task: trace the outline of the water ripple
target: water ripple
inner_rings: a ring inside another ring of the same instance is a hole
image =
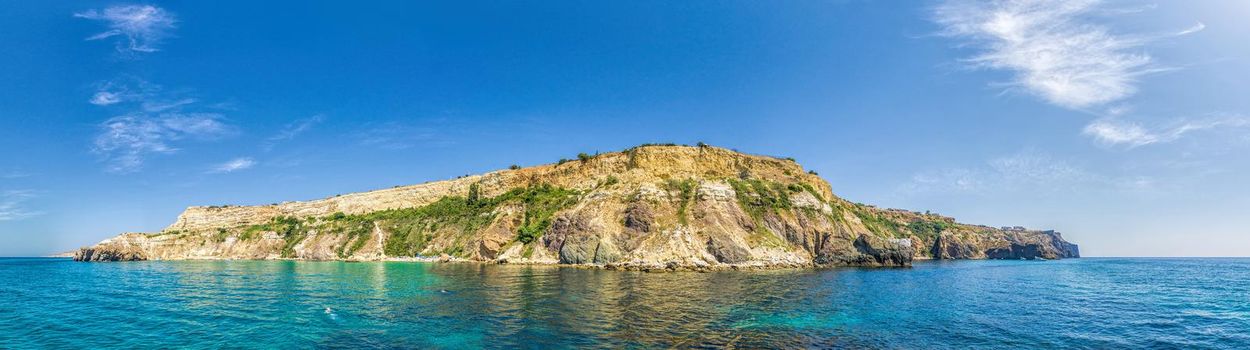
[[[527,348],[884,348],[889,349],[1048,348],[1137,348],[1250,349],[1250,259],[1084,259],[1041,262],[1015,261],[923,262],[910,269],[847,269],[696,273],[649,273],[550,267],[463,264],[242,261],[75,263],[62,259],[1,259],[0,265],[0,348],[274,348],[278,349]]]

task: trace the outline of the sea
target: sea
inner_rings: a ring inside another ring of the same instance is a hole
[[[966,349],[1250,349],[1250,258],[1088,258],[1045,261],[919,261],[909,268],[845,268],[704,272],[634,272],[567,267],[501,265],[473,263],[244,261],[175,261],[82,263],[60,258],[0,258],[0,348],[7,349],[376,349],[749,348]]]

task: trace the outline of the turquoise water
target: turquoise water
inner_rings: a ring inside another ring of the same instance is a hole
[[[1250,349],[1250,259],[1081,259],[1054,261],[982,261],[922,262],[909,269],[843,269],[697,273],[645,273],[550,267],[471,264],[240,261],[77,263],[64,259],[1,259],[0,269],[0,348],[446,348],[691,347],[787,348],[802,347],[901,348],[1181,348]]]

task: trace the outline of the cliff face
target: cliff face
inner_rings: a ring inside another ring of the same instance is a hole
[[[715,147],[647,146],[553,164],[316,200],[260,206],[190,207],[161,233],[126,233],[75,253],[75,260],[92,261],[160,259],[313,259],[317,260],[454,259],[516,263],[577,264],[639,269],[845,265],[868,266],[906,266],[915,258],[962,259],[1052,259],[1078,256],[1077,248],[1052,231],[1012,231],[957,223],[945,217],[851,203],[833,195],[829,185],[791,160],[743,154]]]

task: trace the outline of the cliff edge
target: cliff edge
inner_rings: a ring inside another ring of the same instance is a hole
[[[221,259],[390,260],[466,260],[508,263],[569,264],[638,269],[684,269],[825,266],[907,266],[915,259],[1053,259],[1079,256],[1078,248],[1055,232],[967,225],[942,216],[852,203],[834,195],[828,183],[790,159],[751,155],[709,146],[646,145],[619,152],[584,156],[554,164],[498,171],[455,179],[306,201],[259,206],[188,207],[170,226],[157,233],[126,233],[75,252],[75,261]]]

